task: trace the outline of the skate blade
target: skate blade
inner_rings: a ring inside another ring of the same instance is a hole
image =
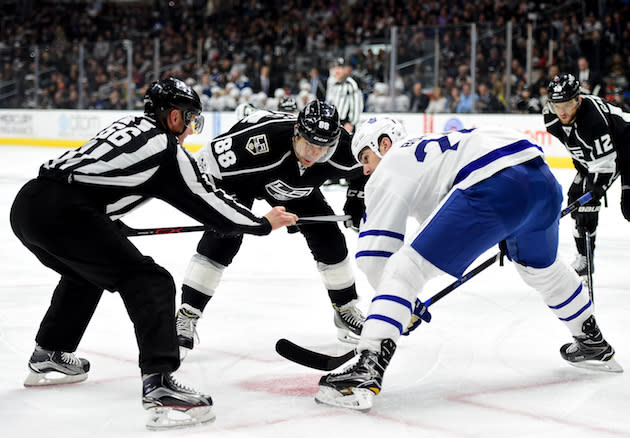
[[[337,339],[342,342],[355,345],[358,344],[359,340],[360,340],[360,336],[355,334],[349,330],[347,329],[342,328],[338,328],[337,331]]]
[[[599,371],[618,373],[623,373],[624,371],[623,367],[613,358],[612,358],[607,361],[588,360],[580,362],[572,362],[568,361],[566,362],[575,367],[592,370]]]
[[[148,409],[149,415],[146,424],[146,428],[150,430],[167,430],[201,425],[215,420],[216,416],[211,406],[202,406],[198,407],[187,408],[171,407],[157,407]]]
[[[52,371],[44,373],[38,373],[31,370],[29,374],[23,383],[25,387],[47,386],[76,383],[86,380],[88,376],[87,373],[75,375],[67,375],[56,371]]]
[[[353,389],[351,394],[345,395],[332,388],[324,386],[320,386],[319,390],[315,397],[315,402],[322,404],[350,409],[362,412],[367,412],[373,407],[373,399],[375,395],[370,389]]]

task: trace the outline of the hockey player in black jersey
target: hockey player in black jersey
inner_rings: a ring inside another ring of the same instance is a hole
[[[365,180],[361,168],[352,155],[350,147],[350,134],[340,127],[338,112],[334,106],[315,100],[309,103],[297,115],[259,110],[242,119],[227,132],[210,141],[197,155],[202,170],[215,180],[217,185],[233,195],[246,206],[252,206],[255,199],[263,199],[272,205],[281,205],[300,216],[331,215],[333,211],[320,190],[320,186],[329,178],[345,178],[350,181],[344,211],[353,217],[352,221],[357,227],[364,208],[362,196]],[[336,223],[299,225],[299,230],[305,238],[312,253],[334,309],[334,321],[339,339],[346,342],[356,342],[365,318],[356,305],[357,293],[344,236]],[[196,336],[196,324],[218,285],[225,269],[232,261],[242,244],[242,236],[225,236],[209,230],[203,236],[188,266],[182,288],[182,305],[177,317],[178,336],[183,355],[193,348]]]
[[[554,77],[548,87],[548,96],[549,104],[544,108],[543,113],[546,129],[563,143],[570,154],[577,172],[573,182],[568,191],[568,204],[590,190],[594,199],[578,209],[572,216],[575,220],[574,235],[578,253],[572,265],[579,275],[587,275],[587,247],[586,236],[590,235],[591,254],[595,247],[595,239],[601,200],[616,174],[620,173],[622,186],[621,209],[625,218],[630,221],[630,164],[628,154],[630,139],[630,114],[596,96],[590,95],[580,95],[580,83],[572,74],[562,74]]]
[[[275,207],[262,219],[214,186],[200,172],[195,161],[180,144],[189,133],[202,128],[201,103],[195,92],[182,81],[169,78],[152,84],[145,96],[145,115],[122,118],[101,131],[84,145],[42,165],[38,177],[25,185],[17,195],[11,210],[11,225],[17,237],[46,266],[62,275],[36,336],[36,347],[28,363],[30,373],[23,385],[33,386],[85,381],[90,365],[88,361],[74,354],[104,290],[119,292],[134,327],[139,351],[139,365],[142,375],[143,407],[151,412],[147,427],[153,429],[183,426],[213,420],[211,397],[178,384],[171,375],[180,365],[175,319],[175,285],[169,273],[150,258],[141,254],[113,220],[153,197],[161,199],[206,225],[225,233],[247,233],[264,235],[279,227],[296,223],[296,216],[285,212],[282,207]]]

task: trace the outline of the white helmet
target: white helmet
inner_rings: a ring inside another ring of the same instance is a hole
[[[406,129],[400,122],[390,117],[382,116],[376,117],[371,117],[360,125],[353,137],[351,146],[353,155],[358,162],[360,153],[364,148],[368,147],[381,159],[382,155],[379,150],[379,140],[384,135],[388,136],[393,144],[407,137]]]
[[[235,110],[236,114],[237,120],[241,120],[248,116],[250,114],[258,110],[257,109],[257,108],[249,102],[245,102],[238,105]]]

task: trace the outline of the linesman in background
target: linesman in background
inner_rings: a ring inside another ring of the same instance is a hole
[[[547,131],[560,140],[572,157],[577,173],[568,191],[568,204],[572,203],[589,190],[593,196],[593,200],[580,207],[571,215],[575,220],[574,236],[578,253],[572,266],[581,277],[587,274],[586,233],[590,234],[591,253],[594,249],[598,217],[601,206],[601,199],[614,179],[616,173],[620,173],[622,186],[621,209],[625,218],[630,221],[630,145],[630,114],[594,95],[580,95],[580,82],[571,74],[561,74],[555,76],[548,86],[548,105],[542,110]]]
[[[350,75],[352,69],[351,65],[347,64],[343,58],[338,58],[333,62],[332,77],[329,79],[326,96],[327,102],[337,107],[342,127],[350,133],[353,133],[360,120],[360,116],[363,111],[364,106],[363,95],[356,81]]]
[[[153,83],[145,94],[145,115],[124,117],[105,128],[84,145],[42,165],[37,178],[30,181],[19,192],[11,208],[10,222],[16,236],[43,264],[59,273],[61,277],[35,339],[36,347],[28,363],[30,373],[24,383],[26,387],[79,382],[86,379],[90,366],[89,361],[74,354],[104,290],[119,293],[134,327],[138,347],[143,386],[142,406],[150,412],[147,428],[162,429],[202,423],[214,419],[211,397],[180,385],[171,375],[180,365],[175,319],[175,286],[171,275],[149,257],[142,255],[123,233],[115,220],[151,198],[158,198],[209,227],[224,233],[246,233],[264,235],[281,226],[294,224],[297,218],[277,206],[263,217],[259,217],[214,186],[208,178],[202,177],[195,161],[181,145],[188,134],[202,129],[201,102],[196,93],[182,81],[169,78]]]

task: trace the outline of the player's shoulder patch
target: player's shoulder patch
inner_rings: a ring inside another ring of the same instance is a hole
[[[250,153],[255,156],[266,153],[270,151],[269,147],[269,143],[266,134],[259,134],[251,137],[247,140],[246,146],[246,150]]]

